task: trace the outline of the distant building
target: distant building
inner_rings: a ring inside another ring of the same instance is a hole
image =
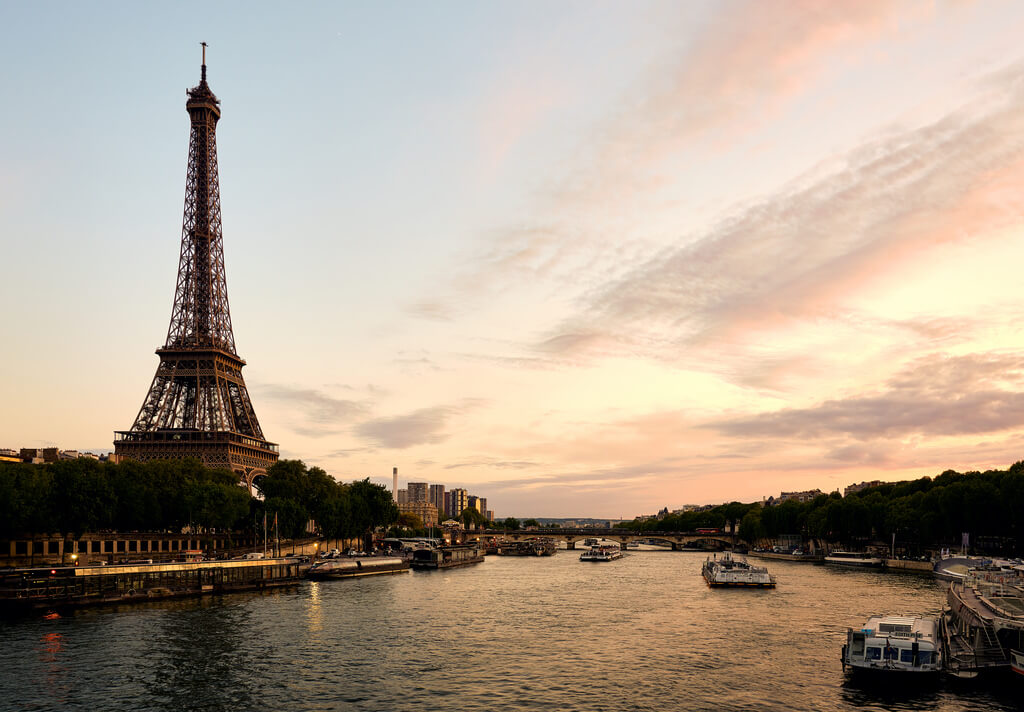
[[[438,513],[437,508],[433,505],[423,501],[402,503],[398,505],[399,512],[412,514],[418,516],[423,522],[425,526],[438,526]]]
[[[817,497],[822,495],[824,493],[819,489],[812,490],[795,492],[782,492],[775,503],[780,504],[786,501],[793,500],[804,503],[807,502],[812,501]]]
[[[431,484],[429,488],[427,501],[435,506],[439,513],[447,512],[445,502],[445,485]]]
[[[405,489],[399,489],[397,492],[397,498],[396,503],[400,506],[409,503],[408,491]]]
[[[851,484],[844,489],[844,496],[847,496],[853,493],[859,492],[865,489],[882,485],[883,481],[875,480],[873,481],[868,481],[857,484]]]
[[[408,500],[410,502],[428,502],[428,483],[424,482],[409,482],[407,486]]]
[[[450,515],[457,518],[468,505],[468,491],[462,488],[454,488],[451,492],[451,505],[452,509]]]

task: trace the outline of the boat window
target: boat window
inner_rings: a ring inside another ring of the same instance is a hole
[[[899,649],[891,646],[887,646],[884,650],[884,658],[888,660],[891,659],[896,661],[899,657]]]
[[[932,651],[921,650],[918,654],[919,665],[928,665],[932,663]]]
[[[906,663],[913,663],[913,651],[910,649],[900,649],[900,661]]]
[[[881,660],[881,655],[882,649],[879,647],[868,647],[866,652],[865,659],[870,660]]]

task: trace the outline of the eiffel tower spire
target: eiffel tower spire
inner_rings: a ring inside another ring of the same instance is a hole
[[[191,125],[179,267],[169,328],[164,346],[155,351],[161,359],[155,376],[131,430],[116,432],[115,452],[120,459],[151,460],[196,457],[209,467],[231,468],[250,486],[278,459],[277,445],[265,440],[240,371],[246,362],[237,355],[231,321],[225,273],[215,127],[221,115],[219,101],[206,82],[205,44],[200,84],[187,91],[186,107]]]

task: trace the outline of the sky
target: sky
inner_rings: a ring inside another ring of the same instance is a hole
[[[130,428],[149,386],[167,330],[178,262],[188,135],[185,89],[199,83],[200,41],[208,42],[208,82],[221,101],[218,143],[226,270],[236,344],[263,433],[288,457],[322,467],[339,479],[426,481],[485,496],[498,516],[630,517],[687,504],[753,501],[781,492],[1001,467],[1024,458],[1024,341],[1019,270],[1024,254],[1024,4],[1012,2],[598,2],[264,3],[18,3],[0,0],[0,239],[4,268],[0,286],[0,448],[53,446],[107,453],[115,431]]]

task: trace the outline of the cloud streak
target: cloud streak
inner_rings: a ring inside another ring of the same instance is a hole
[[[997,433],[1024,426],[1024,355],[974,355],[955,357],[936,355],[916,360],[889,380],[886,391],[878,394],[830,400],[810,408],[794,408],[713,422],[705,426],[732,438],[817,439],[844,437],[859,441],[902,438],[915,435],[940,437]],[[871,459],[860,444],[845,444],[834,447],[830,456],[839,460],[862,461]]]
[[[894,274],[937,245],[968,241],[1021,222],[1024,188],[1024,75],[1019,67],[1003,76],[999,90],[930,125],[871,141],[847,155],[843,169],[822,175],[808,175],[773,196],[749,206],[678,247],[667,249],[620,278],[585,295],[578,312],[537,344],[538,351],[571,352],[613,339],[632,350],[673,350],[686,346],[698,346],[798,320],[841,318],[845,300],[883,273]]]

